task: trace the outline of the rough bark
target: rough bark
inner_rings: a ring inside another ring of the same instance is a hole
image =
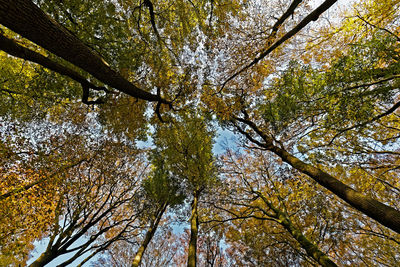
[[[400,211],[397,210],[374,199],[368,196],[366,196],[353,189],[329,174],[315,167],[300,160],[283,149],[276,146],[270,146],[270,150],[280,157],[286,162],[296,169],[314,179],[318,183],[323,186],[348,203],[354,208],[360,211],[376,221],[398,233],[400,233]]]
[[[197,249],[198,227],[199,224],[198,219],[198,202],[199,194],[196,190],[193,195],[192,211],[190,219],[190,224],[191,228],[189,245],[188,258],[187,266],[190,267],[196,267],[197,263]]]
[[[168,205],[166,202],[165,204],[163,204],[161,208],[154,217],[150,226],[146,233],[146,234],[141,246],[139,248],[132,263],[132,267],[136,267],[140,266],[143,255],[147,247],[154,235],[156,231],[160,221]]]
[[[78,82],[85,85],[90,88],[97,88],[97,86],[93,84],[88,81],[81,75],[77,72],[54,61],[46,57],[19,44],[14,40],[10,39],[6,37],[0,33],[0,49],[9,54],[13,56],[33,62],[39,64],[44,67],[48,69],[69,77]]]
[[[284,161],[289,164],[294,168],[310,177],[318,183],[336,195],[354,208],[387,227],[400,234],[400,211],[380,202],[353,189],[336,178],[320,169],[315,167],[310,164],[304,162],[291,154],[282,148],[274,145],[273,140],[258,128],[256,124],[248,119],[247,113],[245,113],[245,118],[237,118],[235,119],[249,126],[262,138],[264,142],[260,142],[255,139],[248,133],[239,128],[239,131],[246,136],[249,140],[266,149],[274,153]]]
[[[77,72],[50,59],[40,54],[25,47],[20,45],[15,41],[6,37],[0,33],[0,49],[13,56],[21,58],[41,65],[44,67],[63,75],[67,76],[72,79],[80,83],[82,87],[83,91],[82,98],[82,102],[86,104],[99,104],[104,102],[100,100],[89,101],[89,89],[102,90],[108,92],[108,90],[102,87],[99,87],[90,82],[84,77]]]
[[[42,10],[29,0],[0,0],[0,23],[5,26],[24,37],[89,73],[102,82],[116,89],[133,97],[149,101],[155,101],[168,104],[170,103],[158,95],[152,94],[139,88],[124,78],[118,73],[110,68],[103,58],[87,46],[80,40],[53,19],[44,13]]]

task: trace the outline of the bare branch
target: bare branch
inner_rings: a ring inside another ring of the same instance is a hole
[[[251,63],[245,66],[228,78],[223,84],[220,90],[221,92],[227,83],[236,77],[241,73],[253,66],[257,64],[257,63],[268,55],[286,41],[295,35],[311,22],[317,20],[321,14],[330,8],[333,4],[337,2],[337,0],[327,0],[323,3],[306,17],[291,30],[267,49],[259,54],[259,56],[254,59]]]

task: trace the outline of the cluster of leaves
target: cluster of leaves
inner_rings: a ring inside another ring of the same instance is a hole
[[[48,183],[32,188],[32,189],[10,197],[5,200],[1,200],[2,211],[0,219],[0,252],[1,250],[0,264],[6,266],[13,264],[24,264],[28,258],[30,251],[34,248],[33,241],[43,238],[49,231],[52,225],[56,207],[57,201],[59,197],[55,187],[55,181]],[[11,190],[17,189],[35,181],[39,180],[41,175],[31,170],[7,170],[2,169],[1,174],[2,178],[1,185],[1,193],[2,195]]]

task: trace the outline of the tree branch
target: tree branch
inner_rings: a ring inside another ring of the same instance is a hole
[[[93,101],[88,101],[89,93],[89,88],[93,89],[97,91],[104,91],[107,93],[111,92],[104,87],[99,87],[94,84],[90,82],[84,77],[74,70],[69,68],[50,59],[34,51],[19,44],[14,40],[10,39],[6,37],[0,32],[0,49],[13,56],[36,63],[48,69],[70,78],[81,84],[83,91],[82,98],[82,102],[86,104],[100,104],[105,102],[100,99]]]
[[[135,85],[126,79],[119,73],[112,69],[109,65],[99,54],[95,52],[86,45],[78,38],[53,19],[46,14],[37,6],[32,1],[26,0],[0,0],[0,23],[17,33],[87,72],[105,84],[133,97],[152,102],[161,102],[169,105],[170,102],[140,88]]]
[[[337,0],[327,0],[322,3],[319,7],[312,12],[299,23],[291,30],[267,49],[264,51],[249,64],[245,66],[228,78],[223,84],[220,91],[225,87],[227,83],[236,77],[241,73],[253,66],[257,64],[257,63],[268,55],[286,41],[295,35],[311,22],[317,20],[321,14],[330,8],[333,4],[337,2]],[[289,9],[292,8],[293,2],[291,6]],[[290,11],[288,10],[284,15]]]
[[[369,120],[362,123],[356,124],[347,128],[341,129],[339,131],[330,141],[327,145],[331,145],[336,138],[345,132],[359,127],[362,127],[368,124],[380,119],[385,116],[389,115],[397,110],[400,106],[400,101],[396,103],[393,106],[385,112],[378,115],[374,117]]]

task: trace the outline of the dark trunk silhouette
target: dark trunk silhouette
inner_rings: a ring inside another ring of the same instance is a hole
[[[149,101],[155,101],[168,104],[169,102],[163,99],[158,95],[152,94],[139,88],[124,78],[118,73],[110,68],[103,58],[87,46],[79,39],[49,16],[45,14],[42,10],[29,0],[0,0],[0,23],[5,26],[24,37],[89,73],[105,84],[129,95],[137,98]]]
[[[353,207],[376,221],[398,233],[400,233],[400,211],[397,210],[370,197],[362,194],[343,183],[331,175],[307,163],[294,156],[282,148],[275,145],[272,139],[259,129],[257,125],[248,119],[247,113],[245,113],[245,118],[237,118],[235,119],[251,127],[264,141],[260,142],[253,138],[249,133],[238,127],[234,121],[233,122],[239,131],[246,136],[249,140],[266,149],[274,153],[284,161],[289,164],[294,168],[310,177],[318,183],[339,197]]]

